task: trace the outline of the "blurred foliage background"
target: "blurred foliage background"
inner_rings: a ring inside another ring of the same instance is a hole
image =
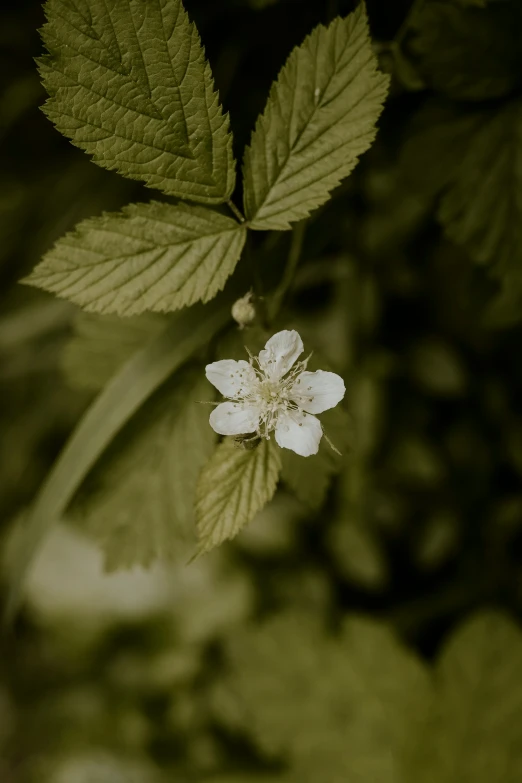
[[[66,524],[56,527],[31,576],[24,610],[0,641],[0,780],[4,783],[158,783],[169,780],[224,780],[227,775],[265,774],[271,779],[284,768],[284,752],[270,753],[244,720],[225,678],[228,643],[275,612],[305,613],[308,622],[318,622],[326,639],[346,613],[364,613],[391,624],[405,642],[430,662],[450,632],[475,608],[494,605],[519,617],[522,609],[522,332],[519,324],[522,178],[503,138],[517,137],[521,75],[520,6],[515,0],[430,0],[426,2],[368,0],[370,23],[383,68],[392,74],[392,90],[375,145],[333,197],[308,223],[303,259],[284,318],[321,346],[322,352],[347,381],[350,425],[342,471],[332,486],[295,497],[284,485],[274,500],[236,540],[190,566],[163,567],[106,576],[98,548]],[[144,188],[96,166],[58,134],[38,109],[45,97],[34,65],[43,13],[39,0],[2,3],[0,23],[0,533],[5,543],[92,395],[69,385],[62,366],[78,312],[68,304],[18,284],[54,241],[83,218],[151,196]],[[230,112],[239,157],[274,78],[290,50],[317,24],[353,10],[349,0],[186,0],[185,5],[200,30],[224,105]],[[272,256],[275,266],[287,251],[288,235],[275,237]],[[475,154],[457,178],[458,164]],[[487,179],[489,197],[481,193],[480,182]],[[501,202],[510,187],[513,202]]]

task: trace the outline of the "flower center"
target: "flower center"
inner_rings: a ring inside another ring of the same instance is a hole
[[[299,411],[300,407],[299,401],[293,398],[292,390],[295,383],[299,384],[299,376],[306,368],[308,360],[296,363],[285,376],[275,379],[269,375],[265,367],[261,366],[258,359],[250,354],[250,363],[254,370],[256,376],[255,381],[244,384],[240,391],[242,401],[257,405],[260,409],[260,423],[257,434],[262,437],[269,438],[269,433],[275,429],[280,414],[284,412]]]
[[[267,405],[272,406],[281,404],[282,400],[282,389],[280,381],[273,381],[268,378],[260,382],[258,390],[260,401]]]

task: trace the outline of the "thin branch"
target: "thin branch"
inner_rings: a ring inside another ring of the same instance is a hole
[[[296,224],[293,230],[291,243],[284,272],[280,282],[278,286],[274,292],[268,309],[270,322],[272,322],[278,314],[286,296],[294,280],[295,274],[301,255],[307,224],[307,220],[303,220]]]
[[[230,198],[226,203],[234,215],[241,224],[245,223],[245,218],[241,212],[236,206]]]

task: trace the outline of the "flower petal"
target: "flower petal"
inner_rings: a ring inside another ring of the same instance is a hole
[[[287,373],[291,368],[304,349],[300,335],[295,331],[284,330],[273,335],[267,342],[264,349],[259,354],[259,363],[266,375],[275,380],[279,379]]]
[[[257,384],[257,378],[254,370],[248,362],[244,360],[237,361],[233,360],[221,360],[206,366],[206,377],[219,391],[224,396],[230,398],[236,398],[241,396],[246,387]]]
[[[343,379],[335,373],[319,370],[314,372],[305,371],[298,376],[290,392],[290,397],[302,410],[316,414],[320,413],[334,407],[343,399],[346,390]]]
[[[292,411],[280,415],[276,426],[275,435],[278,445],[292,450],[301,456],[306,457],[318,453],[319,445],[323,433],[321,424],[316,417],[300,411]]]
[[[242,403],[224,402],[216,407],[210,415],[209,422],[214,431],[222,435],[236,435],[252,433],[256,431],[259,425],[260,412],[256,406],[250,404]]]

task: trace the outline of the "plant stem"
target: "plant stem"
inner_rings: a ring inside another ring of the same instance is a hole
[[[245,219],[243,215],[239,209],[236,206],[230,198],[226,203],[234,215],[238,220],[241,223],[245,223]]]
[[[253,292],[256,297],[263,297],[263,292],[262,281],[260,275],[256,255],[253,251],[252,246],[252,241],[251,232],[248,232],[247,235],[244,252],[246,262],[250,268],[251,273],[252,287]]]
[[[272,322],[278,314],[282,305],[286,295],[292,284],[300,258],[306,230],[307,221],[303,220],[296,224],[293,230],[291,242],[286,264],[284,272],[279,284],[274,292],[268,309],[270,322]]]

